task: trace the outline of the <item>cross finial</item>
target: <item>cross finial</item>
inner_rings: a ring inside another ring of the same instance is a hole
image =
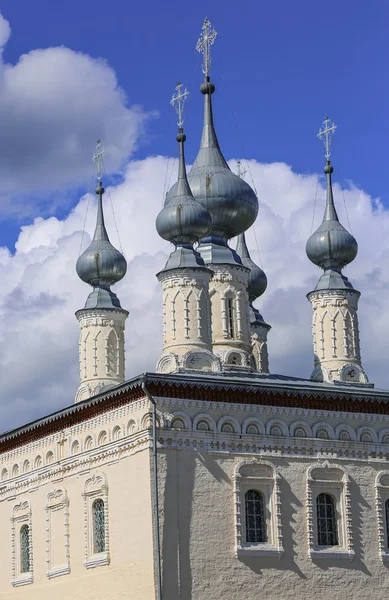
[[[205,17],[200,36],[196,46],[197,51],[203,54],[203,63],[202,70],[204,75],[208,78],[211,65],[211,59],[210,46],[214,43],[217,33],[212,27],[211,23],[208,18]]]
[[[242,165],[240,160],[238,160],[237,163],[237,176],[241,178],[242,179],[244,179],[244,177],[247,172],[247,171]]]
[[[334,133],[337,127],[333,122],[331,123],[330,119],[326,115],[323,123],[323,127],[319,131],[317,135],[323,142],[325,147],[325,157],[327,161],[330,159],[331,153],[330,147],[331,145],[331,140]]]
[[[100,140],[97,140],[94,156],[93,154],[93,162],[95,163],[98,181],[101,182],[102,177],[103,159],[105,152]]]
[[[186,88],[182,91],[183,85],[179,80],[176,86],[176,94],[173,94],[170,104],[173,106],[176,111],[178,119],[177,124],[179,128],[182,128],[184,123],[183,115],[185,102],[190,93]]]

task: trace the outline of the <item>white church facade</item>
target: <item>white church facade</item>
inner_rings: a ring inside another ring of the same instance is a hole
[[[172,101],[178,116],[179,175],[156,221],[158,233],[173,244],[173,251],[157,276],[161,286],[162,352],[155,371],[125,380],[125,324],[131,330],[131,317],[111,288],[126,275],[126,260],[110,243],[104,221],[100,142],[96,149],[98,213],[93,241],[77,261],[77,273],[92,289],[83,308],[78,309],[80,381],[74,404],[0,436],[0,598],[52,600],[55,595],[62,599],[202,600],[246,598],[322,600],[386,599],[389,577],[389,392],[374,389],[362,365],[357,311],[359,294],[341,270],[357,257],[357,241],[339,222],[333,195],[330,144],[335,127],[326,117],[320,134],[326,149],[327,200],[323,222],[307,242],[307,257],[323,271],[315,288],[307,293],[313,310],[312,326],[314,365],[311,380],[272,374],[266,345],[271,328],[254,304],[268,286],[265,273],[251,260],[244,234],[255,221],[259,207],[255,193],[243,178],[231,172],[222,154],[213,122],[212,96],[216,89],[210,78],[210,53],[216,34],[206,18],[197,48],[203,55],[204,124],[199,153],[189,174],[185,171],[183,106],[188,93],[179,83]],[[236,251],[228,242],[237,236]]]

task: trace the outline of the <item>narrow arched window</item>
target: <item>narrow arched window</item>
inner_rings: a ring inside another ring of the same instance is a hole
[[[30,542],[29,525],[23,524],[20,530],[20,569],[21,573],[25,573],[30,572]]]
[[[385,503],[385,512],[386,526],[386,530],[387,538],[386,543],[387,549],[389,546],[389,499],[387,499]]]
[[[93,551],[95,554],[105,552],[105,512],[104,501],[101,499],[96,499],[93,503],[92,508],[93,530]]]
[[[233,299],[231,298],[227,298],[227,322],[228,334],[232,339],[234,336],[234,310]]]
[[[338,545],[337,519],[336,516],[335,501],[333,497],[328,494],[322,493],[317,496],[316,502],[317,510],[317,522],[318,544],[320,546],[331,546]]]
[[[265,515],[264,495],[256,490],[248,490],[245,495],[245,511],[246,533],[246,543],[262,543],[267,542],[266,522]]]

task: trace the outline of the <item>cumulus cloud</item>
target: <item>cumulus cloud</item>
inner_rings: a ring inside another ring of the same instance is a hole
[[[114,71],[104,59],[92,57],[65,47],[53,47],[44,49],[35,49],[21,56],[15,65],[6,64],[0,54],[0,121],[2,125],[2,142],[0,146],[0,177],[2,184],[0,199],[3,212],[27,214],[33,205],[35,212],[43,197],[51,192],[84,184],[91,176],[91,157],[94,141],[101,136],[107,151],[105,167],[108,172],[119,168],[132,153],[149,115],[139,106],[128,106],[126,95],[119,85]],[[6,44],[11,31],[8,23],[0,14],[0,48]]]
[[[75,267],[81,244],[85,249],[93,232],[97,199],[84,196],[65,219],[39,218],[21,229],[14,256],[5,248],[0,249],[0,371],[2,385],[0,415],[3,425],[14,426],[72,403],[78,384],[78,324],[73,313],[83,306],[90,289],[77,278]],[[309,378],[313,363],[311,331],[311,308],[305,296],[315,285],[321,272],[305,257],[305,243],[313,227],[317,227],[324,211],[324,180],[319,181],[314,224],[312,218],[318,175],[298,175],[284,163],[264,164],[250,161],[249,166],[262,204],[255,227],[262,263],[269,280],[268,289],[257,305],[272,328],[269,337],[271,371]],[[161,289],[155,275],[165,263],[170,247],[155,232],[155,218],[161,207],[167,160],[162,157],[152,157],[131,163],[126,168],[123,181],[104,195],[107,226],[113,243],[119,246],[111,203],[111,198],[128,267],[127,277],[115,288],[123,306],[130,311],[126,327],[127,378],[154,368],[161,349],[162,329]],[[386,341],[389,335],[389,321],[386,308],[389,291],[389,211],[363,191],[352,186],[344,192],[352,227],[360,247],[359,255],[346,272],[356,288],[362,292],[359,314],[363,362],[370,379],[379,387],[388,387]],[[335,184],[335,195],[340,219],[347,224],[342,191]],[[253,259],[260,261],[253,228],[247,235]],[[89,205],[85,236],[82,232],[88,201]]]

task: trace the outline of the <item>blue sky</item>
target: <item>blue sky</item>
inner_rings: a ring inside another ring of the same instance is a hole
[[[262,205],[258,217],[246,235],[253,259],[264,266],[269,286],[256,305],[272,328],[268,340],[271,372],[310,378],[313,361],[311,330],[312,309],[304,296],[315,287],[320,271],[306,259],[305,242],[322,218],[325,194],[323,176],[324,148],[316,136],[326,112],[339,125],[333,143],[334,180],[342,182],[353,234],[359,243],[359,255],[345,272],[361,295],[359,313],[363,366],[376,387],[388,388],[387,361],[389,274],[388,77],[389,5],[386,0],[374,0],[369,3],[330,0],[320,4],[306,0],[262,2],[131,3],[127,0],[62,2],[2,0],[0,22],[0,378],[2,382],[0,416],[5,428],[72,403],[79,381],[78,348],[79,329],[73,313],[84,305],[89,289],[76,275],[75,265],[81,250],[87,246],[95,224],[96,203],[83,193],[94,188],[92,158],[96,139],[101,136],[106,150],[105,187],[110,190],[128,270],[126,276],[114,289],[130,314],[126,328],[126,378],[154,368],[161,351],[162,329],[161,291],[155,275],[165,263],[171,247],[155,233],[155,219],[161,207],[167,170],[172,173],[172,161],[165,157],[177,156],[175,115],[169,103],[178,78],[191,90],[186,110],[187,158],[190,163],[196,155],[201,134],[203,111],[201,60],[195,48],[205,15],[219,32],[213,50],[212,78],[217,88],[214,98],[216,130],[226,159],[250,158],[250,170]],[[120,248],[108,192],[105,196],[105,218],[112,242]],[[335,184],[335,199],[341,221],[348,227],[341,189]],[[318,201],[313,221],[315,191]]]
[[[246,155],[261,162],[284,161],[300,173],[316,172],[322,168],[323,158],[322,148],[315,135],[326,112],[339,125],[332,154],[337,176],[346,186],[349,179],[371,194],[389,203],[388,146],[388,54],[389,4],[384,0],[374,0],[368,4],[347,0],[318,3],[307,0],[239,3],[222,1],[186,3],[171,0],[165,3],[91,0],[59,2],[44,0],[23,3],[12,0],[2,0],[2,13],[11,24],[12,34],[4,50],[4,62],[15,65],[21,55],[35,49],[63,45],[71,49],[106,59],[117,75],[119,84],[127,95],[129,104],[142,104],[146,111],[158,111],[159,117],[150,120],[133,157],[140,158],[157,154],[170,155],[175,152],[174,137],[174,116],[168,102],[177,79],[182,79],[191,91],[186,118],[188,161],[195,157],[201,131],[202,101],[198,88],[201,78],[200,58],[194,49],[204,15],[208,16],[219,33],[214,47],[212,77],[217,87],[215,102],[217,130],[226,158]],[[54,212],[60,215],[78,200],[84,183],[75,176],[73,184],[51,186],[51,194],[63,195],[63,200],[56,201]],[[30,215],[9,218],[5,209],[0,230],[1,242],[12,248],[20,224],[31,220]],[[48,216],[50,205],[35,211]]]

